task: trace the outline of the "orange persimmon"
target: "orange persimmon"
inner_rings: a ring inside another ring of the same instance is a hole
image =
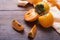
[[[25,13],[24,17],[25,21],[32,22],[36,20],[37,20],[38,16],[38,15],[35,11],[35,9],[31,9]]]
[[[29,3],[34,4],[35,4],[39,2],[44,1],[42,0],[28,0]]]
[[[31,38],[35,38],[37,31],[37,27],[38,26],[34,25],[28,34],[28,37]]]
[[[12,22],[12,26],[15,30],[19,31],[23,31],[24,30],[24,26],[22,24],[21,26],[21,22],[20,24],[17,20],[13,20]]]
[[[56,6],[60,11],[60,5],[58,4]]]
[[[40,14],[40,13],[45,12],[43,13],[48,13],[50,9],[49,5],[45,2],[40,2],[36,4],[35,7],[35,11]]]
[[[60,11],[60,6],[57,2],[57,0],[46,0],[49,2],[53,5],[56,6]]]
[[[54,21],[54,20],[53,16],[51,12],[47,12],[49,13],[43,15],[38,18],[39,23],[45,28],[48,28],[52,26]]]

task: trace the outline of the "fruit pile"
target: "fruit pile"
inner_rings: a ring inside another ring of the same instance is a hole
[[[22,1],[20,2],[21,4],[18,4],[24,6],[29,2],[29,3],[34,5],[34,8],[31,9],[24,14],[24,20],[28,22],[34,22],[34,21],[38,20],[39,23],[40,23],[40,25],[42,25],[42,27],[44,27],[44,28],[49,28],[49,27],[52,27],[53,23],[54,23],[54,18],[51,12],[50,12],[50,8],[49,5],[46,2],[44,2],[42,0],[38,0],[36,1],[36,0],[28,0],[28,2],[25,1],[23,1],[23,3],[22,3]],[[23,31],[24,30],[24,26],[16,20],[14,20],[12,21],[12,25],[14,29],[18,31]],[[36,27],[36,24],[33,26],[30,32],[28,33],[28,37],[30,37],[30,38],[35,38],[36,35],[36,32],[37,32],[37,27]],[[50,0],[48,2],[52,2],[53,5],[56,5]],[[57,3],[56,6],[60,9],[60,6],[57,6]],[[56,2],[54,1],[54,2]],[[24,4],[25,3],[25,4]],[[22,5],[23,4],[23,5]]]
[[[40,24],[41,25],[45,28],[51,27],[53,25],[54,19],[52,13],[49,11],[50,9],[49,5],[45,2],[40,2],[36,4],[33,9],[31,9],[25,13],[24,17],[25,21],[32,22],[38,20]]]

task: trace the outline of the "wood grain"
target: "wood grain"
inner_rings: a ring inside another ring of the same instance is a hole
[[[24,21],[24,14],[27,10],[31,9],[31,7],[27,8],[25,8],[17,7],[18,2],[16,1],[18,0],[0,0],[0,40],[31,40],[33,39],[29,39],[28,36],[27,36],[30,30],[34,24],[36,24],[38,29],[37,32],[36,36],[34,40],[60,40],[60,35],[51,27],[50,29],[46,29],[42,28],[41,24],[40,26],[38,22],[39,21],[32,22],[34,23],[29,23]],[[13,29],[11,23],[13,19],[15,19],[21,23],[23,26],[24,24],[24,29],[25,27],[24,32],[20,33],[22,32],[18,32]]]
[[[9,11],[14,10],[20,10],[18,11],[22,10],[26,10],[25,11],[30,9],[31,8],[33,7],[31,6],[29,6],[25,8],[26,7],[18,7],[18,3],[19,5],[18,0],[0,0],[0,10],[4,10],[2,11],[7,10],[11,10]]]
[[[29,40],[27,35],[30,30],[34,24],[36,24],[38,29],[37,32],[37,34],[34,40],[59,40],[60,39],[60,35],[58,34],[57,33],[53,28],[47,29],[42,28],[37,21],[36,21],[32,23],[25,22],[23,16],[24,18],[24,13],[27,11],[0,11],[0,40]],[[19,21],[20,23],[24,25],[25,31],[22,33],[15,31],[12,27],[11,23],[13,19],[15,19]]]

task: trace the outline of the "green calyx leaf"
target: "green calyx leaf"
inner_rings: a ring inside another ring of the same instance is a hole
[[[35,10],[39,15],[43,12],[45,11],[44,5],[42,4],[38,5],[36,5]]]

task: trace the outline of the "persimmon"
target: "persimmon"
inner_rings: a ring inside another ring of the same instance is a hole
[[[40,2],[36,4],[35,7],[35,11],[40,14],[41,13],[43,12],[48,13],[50,9],[49,5],[45,2]]]
[[[22,24],[21,26],[21,22],[20,24],[17,20],[13,20],[12,22],[12,26],[15,30],[19,31],[23,31],[24,30],[24,26]]]
[[[37,2],[42,2],[44,0],[28,0],[29,3],[34,4],[39,3]]]
[[[60,11],[60,6],[57,2],[57,0],[46,0],[49,2],[54,6],[56,6]]]
[[[38,26],[34,25],[31,30],[28,34],[28,37],[31,38],[35,38],[37,31],[37,27]]]
[[[46,0],[49,2],[53,4],[54,5],[56,5],[57,1],[56,3],[56,0]]]
[[[32,22],[36,20],[37,20],[38,16],[38,15],[35,11],[35,9],[31,9],[25,13],[24,17],[25,21]]]
[[[58,4],[56,5],[59,10],[60,10],[60,5]]]
[[[51,12],[46,13],[48,14],[44,14],[38,18],[39,23],[45,28],[48,28],[52,26],[54,22],[54,20],[53,16]]]

